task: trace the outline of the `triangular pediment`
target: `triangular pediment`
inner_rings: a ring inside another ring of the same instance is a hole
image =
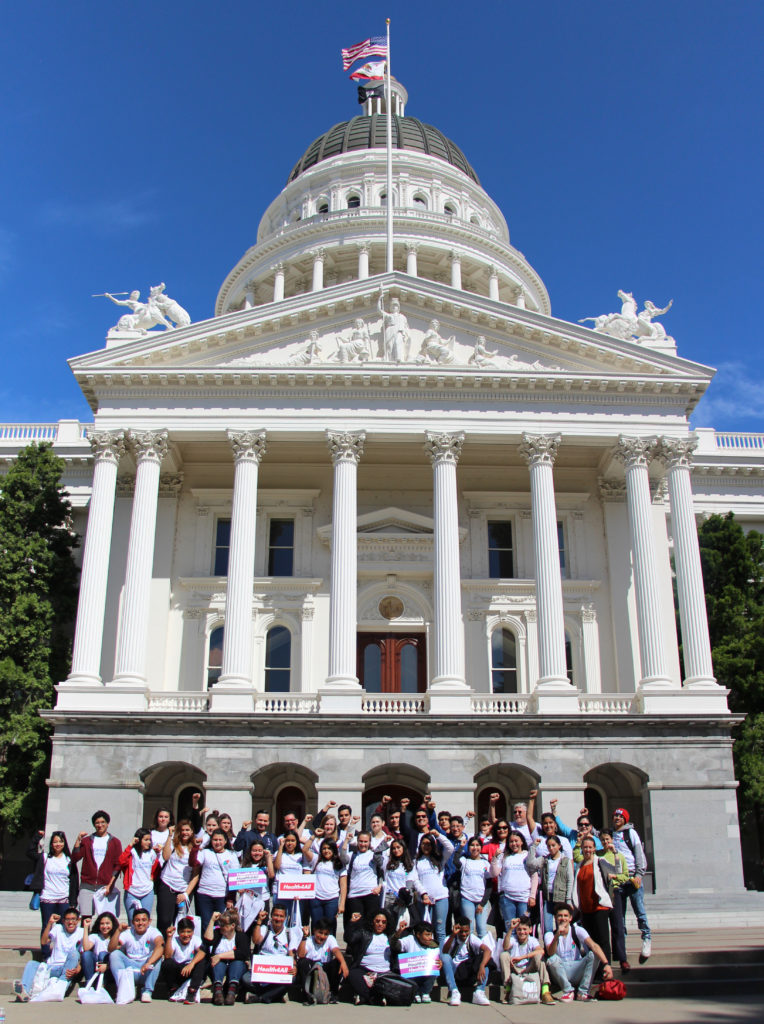
[[[710,379],[709,369],[669,354],[610,337],[576,325],[431,282],[396,273],[379,278],[357,281],[193,324],[187,327],[150,334],[69,361],[74,372],[175,371],[238,373],[256,371],[330,372],[383,374],[390,371],[515,375],[596,374],[612,373],[664,377],[672,375]],[[378,309],[380,287],[384,287],[385,318]],[[391,306],[396,299],[401,307],[396,315]]]

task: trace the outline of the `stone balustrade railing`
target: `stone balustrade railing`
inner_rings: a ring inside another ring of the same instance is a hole
[[[362,701],[362,712],[366,714],[387,714],[410,715],[425,714],[427,710],[427,699],[425,695],[411,697],[394,694],[380,695],[366,696]]]

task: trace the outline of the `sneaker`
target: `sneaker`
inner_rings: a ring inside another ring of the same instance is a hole
[[[575,994],[573,990],[563,993],[559,998],[559,1001],[566,1002],[573,1001],[575,998]]]
[[[184,1000],[184,1005],[190,1005],[196,1003],[196,999],[197,991],[189,988],[187,992],[186,996]]]
[[[647,938],[642,940],[642,945],[639,960],[640,964],[644,963],[651,955],[651,938]]]
[[[237,991],[236,987],[230,987],[227,992],[224,999],[224,1005],[229,1006],[235,1005],[236,1001]]]
[[[421,997],[421,1003],[424,1004],[430,1004],[432,1001],[431,996],[428,994],[423,994]]]
[[[29,1002],[29,995],[24,988],[21,980],[14,980],[12,989],[14,994],[15,994],[18,1002]]]
[[[140,1000],[143,1003],[148,1003],[152,1002],[152,993],[144,991],[141,995]]]
[[[555,1005],[555,1001],[550,991],[546,990],[541,993],[540,1000],[542,1004],[547,1005]]]
[[[472,1003],[477,1005],[486,1006],[490,1005],[490,1001],[485,992],[481,988],[473,993]]]
[[[627,960],[625,960],[620,962],[621,973],[626,973],[631,970],[631,966]]]
[[[413,1002],[419,1004],[422,1002],[422,998],[419,994],[415,994],[413,998]]]
[[[461,995],[457,988],[449,992],[449,996],[448,1003],[449,1006],[457,1006],[461,1005]]]
[[[576,1001],[590,1001],[592,997],[586,992],[580,991],[576,993],[575,998]]]

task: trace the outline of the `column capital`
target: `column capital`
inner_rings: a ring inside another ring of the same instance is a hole
[[[112,462],[118,464],[126,449],[125,436],[124,431],[115,431],[111,432],[97,432],[88,436],[95,462]]]
[[[183,472],[175,474],[163,474],[160,476],[159,489],[159,494],[163,496],[172,496],[176,497],[181,493],[184,476]]]
[[[416,253],[420,247],[420,243],[415,241],[406,241],[404,244],[405,251],[408,253],[411,252]]]
[[[323,247],[319,247],[310,251],[309,255],[313,258],[314,262],[323,262],[326,256],[326,251]]]
[[[283,273],[285,269],[285,264],[282,262],[277,262],[270,267],[270,270],[275,273]]]
[[[492,264],[489,268],[489,277],[491,278],[498,279],[499,275],[498,267]]]
[[[463,255],[460,251],[456,250],[451,250],[449,255],[452,263],[461,263]]]
[[[156,431],[138,431],[128,430],[127,439],[137,462],[152,461],[161,462],[168,452],[168,430]]]
[[[542,464],[553,465],[556,459],[558,448],[562,439],[560,434],[548,435],[533,435],[524,433],[519,448],[520,453],[530,467]]]
[[[647,467],[656,454],[657,438],[653,436],[647,437],[632,437],[625,435],[620,435],[613,452],[616,459],[624,464],[627,469],[637,466]]]
[[[598,487],[601,501],[606,502],[621,502],[625,501],[626,495],[626,485],[625,480],[614,478],[606,478],[600,477],[598,480]]]
[[[690,469],[693,455],[698,443],[697,438],[670,438],[662,435],[658,440],[655,457],[663,461],[669,469],[680,467]]]
[[[441,463],[458,463],[465,437],[463,431],[453,434],[426,432],[425,450],[433,465]]]
[[[266,451],[266,431],[247,431],[237,432],[228,430],[227,435],[233,451],[235,464],[242,461],[253,461],[259,464]]]
[[[360,241],[356,243],[356,247],[359,253],[364,253],[368,254],[372,244],[368,241]]]
[[[357,465],[363,453],[366,436],[365,431],[355,432],[339,432],[327,431],[327,440],[333,464],[345,461],[351,461]]]

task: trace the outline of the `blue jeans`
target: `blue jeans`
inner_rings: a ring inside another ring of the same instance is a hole
[[[464,962],[455,968],[452,956],[449,954],[441,952],[440,956],[442,967],[442,972],[449,991],[453,991],[459,987],[455,976],[456,971],[461,967],[460,976],[464,973]],[[472,978],[460,977],[460,983],[464,985],[471,984],[474,977],[475,985],[475,991],[485,991],[489,976],[490,966],[486,964],[484,980],[481,983],[474,974]]]
[[[142,984],[145,992],[152,994],[159,975],[162,963],[161,959],[155,962],[147,973],[141,975],[141,967],[149,960],[148,956],[141,961],[130,959],[118,949],[109,954],[109,963],[112,974],[117,981],[119,980],[119,972],[123,970],[132,970],[137,988]]]
[[[65,977],[65,971],[75,969],[79,962],[79,955],[77,951],[73,949],[68,955],[64,964],[53,966],[49,966],[49,973],[51,977],[60,978]],[[36,961],[29,961],[25,966],[22,977],[22,987],[26,993],[30,992],[35,976],[41,964]]]
[[[328,919],[332,925],[332,934],[336,934],[336,920],[338,912],[339,898],[327,899],[329,900],[315,899],[311,900],[309,904],[311,926],[315,926],[316,922],[322,918]]]
[[[476,909],[480,905],[465,897],[461,896],[461,913],[470,920],[471,927],[474,924],[474,930],[479,938],[483,938],[487,933],[487,920],[490,909],[490,903],[487,899],[480,914]]]
[[[214,912],[217,911],[221,913],[225,911],[226,903],[225,896],[218,897],[202,894],[197,891],[195,898],[197,914],[201,919],[201,928],[204,933]]]
[[[527,901],[514,900],[504,893],[500,893],[499,898],[500,910],[502,918],[505,924],[505,929],[509,930],[510,921],[516,917],[521,917],[528,914],[528,905]]]
[[[89,981],[93,976],[96,971],[96,966],[100,963],[108,963],[108,954],[103,954],[97,959],[94,950],[83,950],[81,954],[81,960],[82,968],[85,980]]]
[[[636,890],[631,882],[627,882],[616,890],[616,898],[620,899],[623,909],[624,935],[626,931],[626,906],[628,897],[637,920],[638,925],[643,941],[652,937],[644,902],[644,889],[642,885]]]
[[[446,923],[449,907],[449,900],[447,896],[436,901],[430,903],[429,910],[435,938],[439,946],[442,946],[445,941],[446,935]]]
[[[238,984],[247,968],[247,964],[243,961],[237,960],[221,960],[212,967],[212,972],[213,982],[222,984],[227,979],[229,983]]]
[[[552,987],[562,989],[563,993],[571,992],[576,988],[581,994],[588,994],[591,984],[595,963],[595,958],[592,950],[588,950],[585,956],[579,960],[563,960],[556,954],[547,958],[547,968],[553,983]]]
[[[554,904],[551,899],[544,899],[542,904],[543,926],[543,933],[555,931],[556,925],[554,918]]]
[[[137,897],[127,891],[125,893],[125,908],[128,922],[132,921],[132,916],[135,909],[139,907],[147,911],[150,915],[153,909],[154,895],[153,891],[142,897]]]

